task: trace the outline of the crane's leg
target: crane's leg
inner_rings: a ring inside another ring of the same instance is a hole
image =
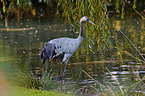
[[[65,78],[65,72],[67,64],[67,63],[69,59],[72,55],[73,54],[64,54],[64,57],[62,61],[63,62],[65,63],[64,71],[63,75]]]
[[[61,64],[61,74],[63,77],[62,65],[62,61]]]
[[[65,63],[64,72],[63,76],[65,77],[65,72],[67,64],[68,63]]]

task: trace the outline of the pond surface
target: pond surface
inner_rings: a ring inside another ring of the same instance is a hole
[[[79,34],[73,29],[69,27],[71,26],[67,23],[61,18],[55,16],[50,18],[26,18],[22,20],[18,21],[14,19],[9,19],[8,22],[9,28],[14,29],[6,31],[4,28],[4,21],[1,22],[0,27],[0,49],[1,47],[0,54],[0,67],[7,72],[13,72],[17,69],[24,70],[28,68],[32,70],[35,75],[41,76],[42,67],[47,67],[49,71],[52,68],[52,77],[56,78],[61,75],[60,70],[60,64],[55,64],[51,65],[49,61],[44,65],[41,63],[39,54],[45,43],[50,40],[54,38],[61,37],[69,37],[76,38]],[[139,78],[135,77],[133,80],[133,74],[139,74],[140,77],[143,77],[145,74],[145,65],[144,65],[132,57],[126,54],[121,53],[113,48],[108,50],[100,51],[95,51],[95,54],[91,53],[92,52],[85,53],[85,49],[80,46],[73,56],[70,59],[67,66],[66,75],[66,84],[61,87],[63,92],[68,93],[73,93],[77,95],[91,95],[96,93],[96,90],[92,87],[95,87],[98,91],[100,86],[95,83],[96,82],[85,73],[86,72],[96,80],[103,84],[108,84],[110,83],[117,88],[118,84],[114,79],[118,80],[122,88],[126,88],[130,84]],[[144,27],[145,21],[140,18],[136,14],[132,14],[132,15],[122,20],[118,15],[114,15],[110,16],[111,18],[111,23],[113,23],[113,27],[117,28],[122,30],[134,44],[144,56],[145,52],[145,43],[144,45],[145,38]],[[138,54],[133,47],[132,51],[130,46],[120,32],[116,30],[114,30],[117,39],[118,45],[123,51],[133,53],[132,55],[137,54]],[[123,61],[121,61],[120,53],[122,56]],[[112,34],[112,39],[116,38]],[[60,90],[60,86],[58,86],[57,89]],[[78,31],[80,30],[75,30]]]

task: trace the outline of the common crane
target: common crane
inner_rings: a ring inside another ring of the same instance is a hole
[[[59,38],[51,40],[44,45],[44,47],[41,52],[40,57],[42,60],[43,58],[43,65],[48,58],[51,62],[51,64],[54,60],[61,59],[61,72],[62,76],[65,76],[65,72],[67,64],[67,63],[69,59],[74,53],[79,46],[81,45],[83,38],[84,33],[83,28],[84,21],[85,22],[87,22],[92,24],[95,25],[87,16],[83,16],[80,20],[80,32],[78,38],[74,39],[72,38],[62,37],[64,38]],[[62,70],[62,63],[65,63],[64,69],[64,73]]]

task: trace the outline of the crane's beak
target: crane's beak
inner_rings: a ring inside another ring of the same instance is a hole
[[[90,19],[88,22],[96,26]]]

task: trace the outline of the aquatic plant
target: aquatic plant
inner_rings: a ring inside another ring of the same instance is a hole
[[[106,85],[105,83],[105,85],[96,80],[85,71],[83,69],[82,72],[84,73],[90,78],[93,80],[94,80],[96,86],[90,86],[95,90],[96,90],[96,94],[98,95],[109,96],[131,96],[129,95],[141,96],[145,93],[142,92],[144,92],[144,88],[143,85],[144,87],[144,82],[145,76],[141,78],[139,76],[135,76],[138,77],[139,80],[131,84],[128,84],[128,87],[124,88],[123,87],[120,83],[115,77],[112,73],[111,75],[111,73],[107,67],[106,69],[110,74],[112,78],[113,78],[117,85],[118,86],[112,86],[114,85],[109,82],[108,81]],[[98,86],[100,86],[100,90],[99,90],[95,87]],[[133,74],[136,75],[138,74]],[[139,90],[141,91],[138,91]]]
[[[26,69],[24,70],[18,70],[15,75],[13,73],[12,76],[11,75],[13,81],[12,84],[13,85],[15,85],[27,88],[36,89],[47,90],[51,90],[56,88],[59,87],[55,85],[59,84],[55,81],[57,80],[52,80],[52,76],[51,76],[52,74],[50,69],[49,73],[48,71],[43,71],[42,73],[42,77],[40,77],[35,74],[30,70],[26,70]]]

